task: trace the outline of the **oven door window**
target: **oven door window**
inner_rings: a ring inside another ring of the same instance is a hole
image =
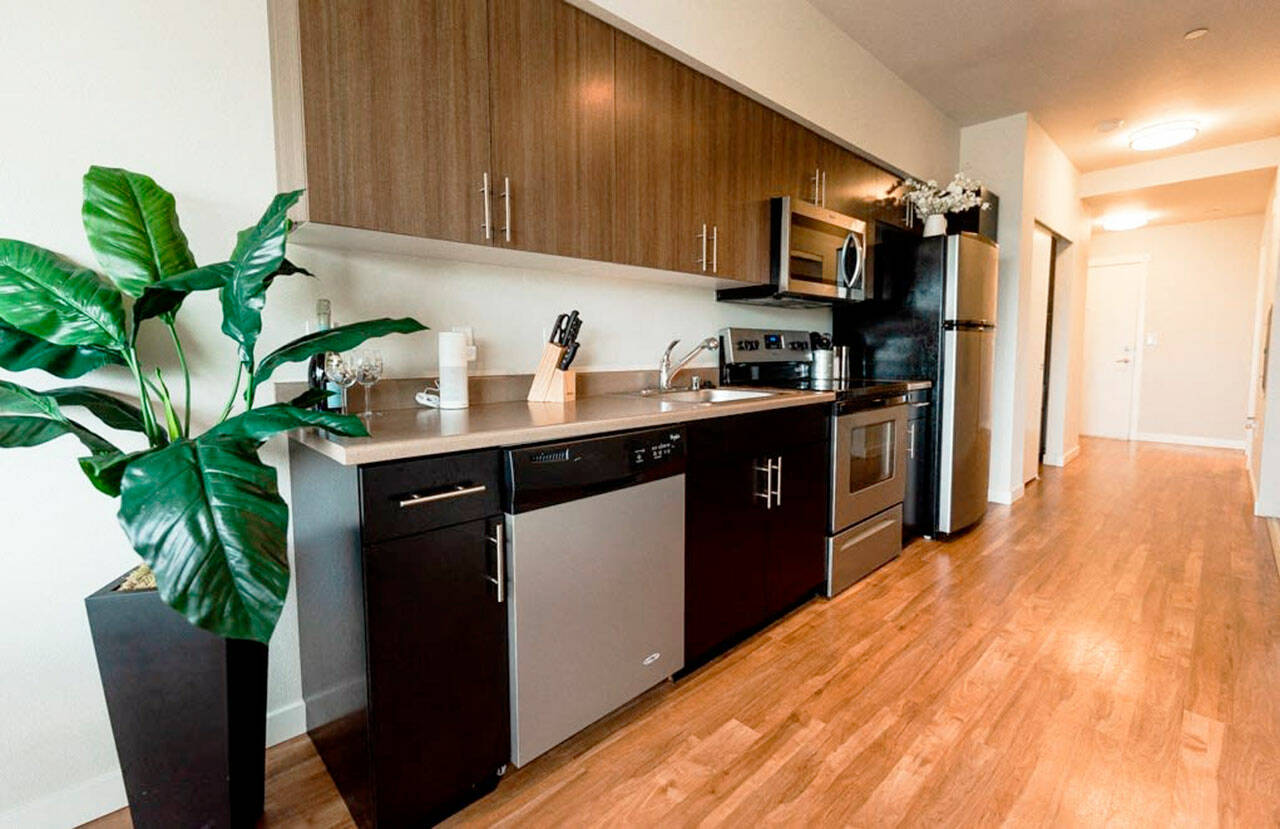
[[[848,492],[855,493],[890,479],[895,475],[895,422],[891,418],[881,422],[851,427],[847,443],[848,461]]]

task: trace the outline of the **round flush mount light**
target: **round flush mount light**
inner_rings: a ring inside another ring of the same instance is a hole
[[[1184,143],[1195,137],[1199,130],[1198,122],[1191,120],[1179,120],[1153,125],[1134,132],[1130,137],[1129,147],[1138,151],[1151,151],[1163,149]]]
[[[1110,118],[1098,122],[1096,126],[1096,130],[1101,133],[1109,133],[1124,125],[1124,120],[1117,118]]]
[[[1140,211],[1123,211],[1109,214],[1103,217],[1101,221],[1102,227],[1108,231],[1122,231],[1135,229],[1145,226],[1150,220],[1150,214]]]
[[[1184,40],[1191,41],[1199,39],[1210,33],[1208,27],[1198,27],[1187,31],[1184,35]]]

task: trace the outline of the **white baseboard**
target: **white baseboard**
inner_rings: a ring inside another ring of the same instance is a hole
[[[69,826],[76,826],[125,807],[127,802],[122,778],[118,768],[100,776],[69,786],[49,795],[19,805],[0,814],[0,829],[45,829],[64,829]],[[266,745],[271,746],[305,733],[305,710],[302,701],[298,700],[268,713],[266,724]]]
[[[1008,505],[1013,503],[1022,497],[1025,491],[1025,485],[1020,485],[1011,490],[999,490],[989,489],[988,500],[991,502]]]
[[[1054,455],[1046,454],[1043,459],[1043,464],[1056,467],[1064,467],[1079,455],[1080,449],[1079,445],[1075,445],[1060,455]]]
[[[122,779],[118,770],[63,788],[56,792],[20,805],[0,814],[0,826],[27,829],[64,829],[71,826],[76,826],[124,807],[127,803]]]
[[[1138,441],[1232,449],[1244,451],[1244,439],[1228,439],[1198,436],[1161,433],[1140,432],[1135,435],[1134,439]]]

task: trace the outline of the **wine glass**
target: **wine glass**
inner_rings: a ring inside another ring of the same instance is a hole
[[[347,392],[357,381],[357,373],[353,361],[346,358],[338,352],[327,352],[325,359],[325,376],[342,389],[343,402],[342,407],[345,412],[347,408]]]
[[[365,408],[363,413],[364,417],[371,417],[373,413],[371,409],[371,388],[378,382],[382,375],[384,365],[381,353],[374,349],[367,349],[359,352],[355,355],[355,372],[357,381],[364,389]]]

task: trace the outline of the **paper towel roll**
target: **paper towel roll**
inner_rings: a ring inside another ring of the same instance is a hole
[[[457,332],[438,332],[439,393],[441,409],[457,409],[468,408],[469,402],[467,364],[469,348],[465,334]]]

